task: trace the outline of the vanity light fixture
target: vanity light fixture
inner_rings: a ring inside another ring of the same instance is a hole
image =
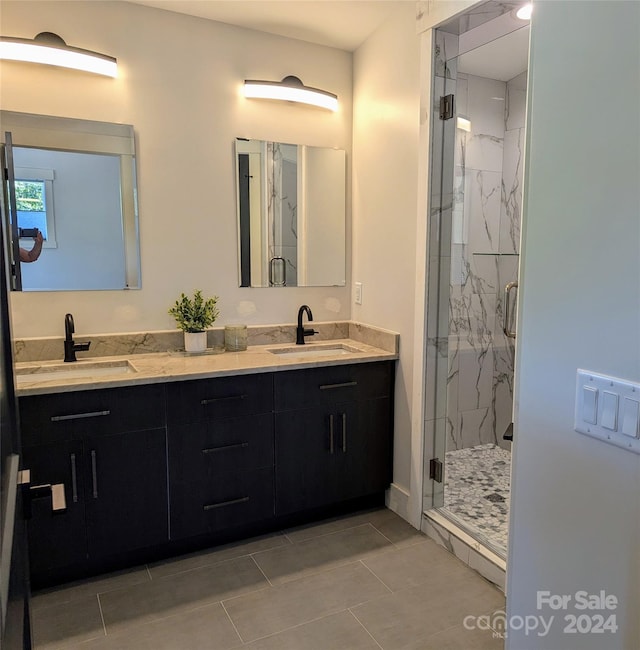
[[[88,50],[68,46],[62,38],[56,34],[49,32],[41,32],[33,39],[28,39],[0,36],[0,60],[10,60],[51,65],[79,70],[112,77],[117,77],[117,62],[115,58]]]
[[[280,82],[249,80],[244,80],[244,95],[248,98],[255,98],[281,100],[307,104],[325,108],[332,111],[336,111],[338,107],[338,100],[336,95],[323,90],[305,86],[299,78],[294,76],[287,76]]]
[[[529,3],[522,6],[516,10],[516,17],[521,20],[529,21],[531,18],[533,7],[532,3]]]

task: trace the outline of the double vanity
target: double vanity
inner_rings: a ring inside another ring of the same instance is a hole
[[[16,370],[25,467],[31,469],[31,484],[55,484],[64,495],[64,507],[53,511],[51,497],[33,499],[29,533],[32,579],[36,587],[278,529],[367,503],[380,502],[392,478],[393,392],[398,336],[349,322],[334,330],[346,337],[295,345],[291,341],[252,345],[244,352],[223,352],[212,348],[208,354],[190,356],[179,350],[95,357],[65,364],[57,360],[18,362]]]

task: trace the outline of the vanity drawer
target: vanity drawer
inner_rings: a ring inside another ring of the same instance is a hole
[[[219,419],[214,421],[171,427],[169,433],[170,480],[182,482],[192,479],[205,480],[230,471],[243,472],[264,467],[274,467],[274,428],[272,412],[248,417]]]
[[[274,483],[273,466],[248,472],[227,472],[196,481],[172,484],[170,491],[171,523],[170,539],[177,539],[215,532],[256,522],[271,519],[274,515]]]
[[[165,427],[165,387],[161,384],[150,385],[28,396],[19,398],[20,419],[23,444],[27,446],[35,444],[80,438],[88,434],[97,435],[119,433]]]
[[[244,375],[171,383],[167,389],[167,408],[168,424],[184,424],[208,421],[216,419],[271,412],[273,407],[273,377],[271,373]]]
[[[275,410],[279,411],[344,402],[368,400],[391,395],[393,388],[393,363],[387,361],[324,367],[275,373],[274,388]]]

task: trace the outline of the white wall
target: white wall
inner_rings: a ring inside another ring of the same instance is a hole
[[[517,354],[516,411],[507,597],[508,616],[557,616],[546,637],[510,630],[507,648],[623,650],[640,647],[640,456],[574,432],[573,421],[576,368],[583,368],[640,382],[640,83],[640,4],[633,2],[535,2],[532,29],[528,127]],[[619,603],[615,611],[575,611],[572,600],[567,611],[536,607],[537,590],[574,597],[576,590],[615,595]],[[564,617],[567,613],[617,615],[618,634],[564,634]]]
[[[122,288],[126,285],[122,210],[120,188],[120,156],[100,155],[77,152],[24,148],[14,148],[14,163],[17,169],[21,167],[51,170],[54,174],[52,188],[56,241],[56,247],[44,247],[37,262],[21,265],[23,287],[29,290],[67,288]],[[24,247],[28,250],[33,246],[33,241],[24,241]]]
[[[64,313],[73,312],[78,334],[172,329],[175,322],[166,312],[179,293],[197,288],[220,297],[220,322],[271,323],[294,322],[299,304],[309,303],[318,321],[350,318],[350,288],[238,289],[237,265],[234,142],[236,136],[346,149],[349,161],[351,151],[352,55],[343,51],[155,9],[118,2],[15,2],[11,0],[2,3],[2,34],[30,38],[42,31],[55,31],[71,45],[110,54],[119,60],[119,78],[113,80],[61,69],[6,62],[1,66],[0,105],[2,109],[134,124],[137,140],[142,279],[141,291],[13,294],[12,303],[15,337],[61,335]],[[342,108],[336,113],[286,104],[247,100],[240,96],[241,82],[246,78],[278,80],[291,73],[307,84],[337,93]]]
[[[352,279],[363,284],[363,305],[352,305],[352,319],[400,332],[400,359],[396,381],[394,464],[394,484],[403,492],[409,493],[411,479],[411,407],[414,354],[413,344],[417,214],[420,89],[419,66],[419,39],[416,33],[414,3],[405,3],[354,53],[353,234],[354,241]]]

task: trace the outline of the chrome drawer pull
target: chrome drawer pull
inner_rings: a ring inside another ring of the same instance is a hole
[[[249,496],[244,497],[240,498],[218,503],[212,504],[208,504],[203,506],[204,511],[207,511],[219,508],[237,504],[244,503],[249,501]]]
[[[234,400],[243,400],[248,396],[245,394],[240,394],[242,395],[237,395],[225,397],[214,398],[206,399],[202,399],[200,403],[204,406],[207,405],[219,402],[222,402]]]
[[[240,443],[236,443],[212,448],[208,448],[202,449],[202,454],[210,454],[233,449],[238,448],[245,448],[249,446],[249,442],[244,442]]]
[[[348,387],[352,387],[357,385],[357,381],[349,381],[347,382],[338,383],[332,384],[328,384],[320,385],[319,388],[321,390],[328,390],[332,389]]]
[[[334,415],[330,413],[329,418],[329,426],[330,442],[330,446],[329,448],[330,454],[334,454]]]
[[[342,417],[342,452],[346,454],[347,448],[347,414],[343,412]]]
[[[72,490],[72,499],[74,503],[78,503],[77,480],[76,457],[75,453],[70,454],[71,468]]]
[[[80,419],[97,417],[110,415],[110,410],[102,410],[104,411],[99,411],[84,413],[66,415],[58,416],[53,416],[49,419],[53,422],[72,420]]]
[[[92,476],[93,490],[92,494],[94,499],[98,499],[97,478],[97,472],[96,451],[92,449],[91,454]]]

